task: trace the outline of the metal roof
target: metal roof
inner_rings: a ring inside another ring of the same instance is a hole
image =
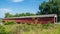
[[[3,18],[3,19],[7,19],[16,18],[29,18],[40,17],[57,17],[57,15],[55,14],[48,14],[46,15],[40,15],[32,16],[28,16],[16,17],[7,18]]]

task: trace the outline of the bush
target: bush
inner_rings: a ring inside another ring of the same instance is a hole
[[[4,25],[12,25],[16,23],[13,21],[8,21],[10,22],[5,22]]]
[[[0,26],[0,34],[8,34],[8,32],[6,32],[4,27],[2,26]]]
[[[46,29],[51,27],[55,27],[53,26],[55,25],[50,22],[46,23],[48,24],[42,24],[42,28]]]

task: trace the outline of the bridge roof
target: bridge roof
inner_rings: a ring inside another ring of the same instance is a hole
[[[30,18],[41,17],[57,17],[57,15],[55,14],[49,14],[45,15],[38,15],[32,16],[28,16],[16,17],[4,18],[2,19],[11,19],[14,18],[12,19],[17,18]]]

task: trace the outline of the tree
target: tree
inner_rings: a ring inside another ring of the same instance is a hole
[[[21,16],[32,16],[36,14],[28,13],[22,13],[18,15]]]
[[[10,13],[5,13],[5,18],[6,18],[10,17]]]
[[[60,4],[59,0],[50,0],[47,2],[44,1],[39,7],[40,12],[39,10],[37,13],[37,15],[42,14],[57,14],[58,18],[58,21],[60,21]]]
[[[19,14],[17,12],[14,16],[13,14],[13,17],[19,17]]]
[[[26,13],[25,12],[26,16],[34,16],[35,14],[30,13]]]
[[[5,14],[5,18],[13,17],[13,15],[8,12],[6,13]]]
[[[5,13],[5,18],[13,17],[17,17],[26,16],[32,16],[36,14],[29,13],[25,13],[17,14],[19,13],[14,14],[14,15],[9,13]]]

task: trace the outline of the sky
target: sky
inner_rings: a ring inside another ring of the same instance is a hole
[[[48,1],[46,0],[0,0],[0,18],[4,18],[5,14],[5,13],[9,12],[10,14],[23,13],[29,12],[30,13],[34,13],[35,14],[38,10],[39,12],[39,5],[44,1]]]

